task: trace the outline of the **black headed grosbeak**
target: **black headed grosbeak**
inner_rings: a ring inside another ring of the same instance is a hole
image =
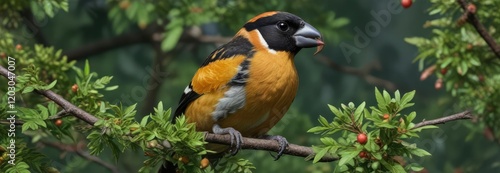
[[[218,48],[210,54],[195,74],[191,82],[185,89],[172,122],[175,122],[175,117],[184,114],[189,122],[194,122],[198,131],[206,131],[218,134],[230,134],[234,149],[231,154],[236,154],[242,142],[242,136],[249,137],[257,137],[277,140],[282,148],[276,157],[277,160],[288,145],[286,139],[280,136],[267,136],[266,134],[283,116],[290,106],[295,97],[298,87],[298,77],[294,62],[294,56],[303,48],[317,47],[319,52],[324,44],[318,30],[295,15],[285,12],[272,11],[263,13],[249,20],[228,43]],[[228,148],[208,146],[212,150],[220,152],[227,150]]]

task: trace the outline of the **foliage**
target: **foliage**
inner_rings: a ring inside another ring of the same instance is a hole
[[[216,22],[221,22],[227,24],[235,29],[239,29],[241,25],[234,25],[235,20],[241,24],[246,23],[242,19],[248,20],[255,15],[263,12],[261,4],[266,3],[273,4],[279,7],[278,9],[274,8],[270,9],[265,8],[264,11],[271,10],[276,10],[293,11],[299,9],[315,9],[319,7],[311,3],[302,3],[308,6],[294,6],[295,3],[286,3],[286,5],[279,6],[278,4],[282,4],[280,0],[252,1],[230,0],[226,1],[208,0],[201,1],[195,0],[172,1],[174,2],[164,1],[152,3],[148,1],[114,0],[107,0],[111,8],[108,14],[116,32],[120,33],[126,30],[131,24],[135,24],[141,29],[145,29],[150,24],[164,26],[165,33],[161,48],[165,51],[170,51],[175,47],[181,36],[184,27]],[[332,30],[337,29],[349,23],[349,20],[345,18],[337,18],[332,10],[327,13],[323,13],[311,18],[315,20],[311,23],[326,23],[329,25],[319,25],[319,30]],[[339,35],[326,32],[324,37],[328,39],[339,39]]]
[[[371,106],[369,111],[364,102],[356,107],[352,102],[347,105],[342,104],[340,109],[336,107],[329,105],[330,109],[335,116],[332,122],[328,122],[328,120],[321,115],[319,119],[321,126],[311,128],[308,132],[319,134],[324,137],[320,138],[322,145],[312,147],[316,154],[312,162],[317,162],[324,156],[328,154],[336,156],[340,156],[336,170],[342,172],[391,172],[396,173],[414,171],[419,171],[424,168],[415,164],[404,165],[397,157],[407,157],[411,158],[415,156],[421,157],[431,155],[426,151],[419,148],[414,144],[408,142],[408,139],[419,137],[418,133],[423,129],[432,128],[436,126],[427,126],[416,128],[412,122],[416,116],[415,111],[408,114],[401,113],[403,110],[414,105],[411,101],[415,95],[415,91],[404,94],[401,98],[399,91],[395,91],[393,99],[385,89],[382,93],[377,89],[375,89],[375,94],[377,102],[377,106]],[[365,141],[356,136],[361,134],[367,136],[369,140]],[[341,137],[335,139],[331,136],[337,133],[342,133]]]
[[[425,23],[424,27],[428,28],[432,28],[432,37],[428,38],[418,37],[406,38],[405,41],[419,48],[419,53],[414,61],[419,61],[420,70],[425,66],[436,66],[434,73],[437,76],[436,89],[440,89],[443,82],[447,92],[448,90],[455,98],[459,107],[467,109],[473,109],[474,113],[478,116],[479,124],[469,124],[470,130],[482,133],[483,129],[477,127],[482,127],[487,131],[491,131],[494,135],[494,139],[499,139],[500,131],[499,104],[500,96],[500,59],[493,52],[490,47],[478,33],[473,25],[466,23],[467,19],[462,16],[464,12],[455,0],[442,1],[436,0],[432,0],[433,5],[429,10],[429,15],[437,17]],[[494,11],[500,6],[500,1],[492,0],[485,0],[483,1],[472,1],[467,8],[477,8],[475,14],[496,43],[500,43],[500,34],[497,30],[500,26],[500,14]],[[467,139],[471,139],[476,133],[470,133]]]
[[[31,12],[35,23],[59,16],[70,9],[87,10],[95,16],[78,20],[83,26],[77,30],[68,26],[62,27],[57,26],[55,33],[64,30],[66,34],[87,33],[87,27],[94,25],[103,27],[101,31],[113,30],[112,36],[137,30],[146,32],[153,28],[160,28],[160,32],[154,35],[164,52],[170,53],[179,46],[191,53],[189,44],[182,43],[182,36],[192,27],[203,27],[215,23],[221,26],[215,33],[225,33],[223,29],[236,30],[251,17],[264,11],[274,10],[289,11],[305,19],[321,31],[328,42],[335,42],[345,35],[341,29],[349,23],[349,19],[337,16],[329,2],[299,0],[289,4],[278,0],[258,0],[254,1],[232,0],[217,1],[213,0],[150,1],[116,0],[100,1],[34,0],[2,0],[0,4],[0,65],[7,65],[6,56],[16,57],[17,89],[17,120],[21,124],[16,137],[12,138],[5,133],[0,133],[0,172],[77,172],[90,161],[78,157],[60,170],[55,169],[56,156],[47,155],[36,148],[41,142],[54,141],[71,146],[78,146],[82,140],[88,142],[87,147],[91,153],[105,159],[110,152],[115,160],[122,159],[123,153],[139,150],[140,155],[146,155],[140,172],[154,172],[156,166],[167,160],[179,164],[181,169],[187,172],[250,172],[257,168],[275,170],[290,166],[282,163],[295,163],[310,164],[294,158],[284,158],[277,162],[269,162],[266,153],[252,154],[256,163],[265,162],[265,166],[276,166],[271,169],[238,157],[224,157],[216,167],[199,168],[203,155],[210,152],[203,148],[203,134],[195,131],[194,124],[187,124],[185,117],[178,117],[176,125],[169,122],[171,111],[160,102],[151,114],[144,116],[137,113],[136,105],[123,105],[107,101],[111,92],[119,89],[117,85],[110,85],[119,77],[101,76],[90,70],[89,62],[69,61],[65,54],[68,50],[59,49],[60,45],[37,44],[38,38],[29,37],[26,43],[25,30],[32,31],[33,27],[28,20]],[[407,141],[418,136],[421,129],[413,129],[416,112],[406,113],[400,111],[414,105],[410,102],[414,92],[407,93],[400,98],[397,91],[392,99],[386,91],[381,92],[376,90],[377,107],[365,108],[365,102],[357,106],[351,103],[338,107],[329,106],[336,117],[330,122],[320,116],[321,126],[312,128],[310,132],[320,133],[322,145],[314,146],[315,162],[324,155],[342,156],[335,171],[380,172],[389,171],[396,172],[422,169],[417,164],[400,164],[400,157],[420,157],[430,154]],[[499,89],[498,60],[472,26],[460,24],[456,27],[454,21],[462,13],[454,0],[439,1],[431,0],[433,5],[429,11],[429,15],[437,15],[437,19],[428,22],[425,26],[434,28],[432,38],[409,38],[405,41],[417,46],[421,52],[416,58],[422,70],[426,66],[437,65],[436,76],[445,81],[446,89],[456,96],[463,107],[472,107],[481,117],[480,122],[499,132],[499,120],[494,115],[498,114]],[[77,106],[99,118],[95,126],[91,126],[66,113],[55,103],[34,93],[48,88]],[[495,38],[500,38],[496,30],[500,21],[498,14],[483,9],[496,9],[500,4],[495,0],[474,1],[478,7],[477,16],[484,21],[490,34]],[[297,125],[308,126],[309,116],[293,117],[292,123],[285,125],[278,134],[291,133],[296,140],[306,141],[296,136],[301,128],[289,128]],[[0,119],[9,118],[5,88],[0,87],[0,93],[5,96],[0,101]],[[7,166],[9,147],[13,142],[17,148],[15,166]],[[355,141],[359,132],[368,135],[368,142],[363,145]],[[328,172],[330,167],[319,169],[316,163],[307,170]],[[72,39],[65,40],[66,35],[60,34],[64,39],[63,44],[72,44]],[[186,84],[182,80],[168,82]],[[314,80],[324,81],[315,74]],[[130,65],[136,62],[126,59]],[[2,124],[2,130],[10,126]],[[214,34],[204,28],[203,32]],[[359,157],[361,151],[365,153],[363,157]],[[92,62],[102,63],[103,59]],[[177,68],[185,70],[185,65]],[[389,119],[384,119],[384,114],[388,115]],[[51,28],[46,27],[44,34]],[[442,73],[443,68],[449,72]],[[171,90],[165,89],[169,95]],[[120,84],[120,89],[126,84]]]

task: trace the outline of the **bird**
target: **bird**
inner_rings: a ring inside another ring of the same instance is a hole
[[[289,108],[297,93],[299,82],[297,71],[294,62],[295,55],[303,48],[317,47],[316,53],[322,50],[324,44],[321,34],[317,29],[299,17],[291,13],[280,11],[269,11],[258,15],[249,20],[235,35],[229,42],[219,47],[210,54],[195,73],[189,85],[185,88],[171,122],[175,123],[176,117],[184,115],[189,123],[196,123],[196,131],[203,131],[218,134],[228,134],[231,138],[231,147],[212,144],[207,144],[207,149],[220,153],[230,151],[233,156],[239,151],[243,142],[242,137],[250,137],[276,140],[281,148],[275,158],[275,161],[281,156],[288,145],[286,138],[279,136],[272,136],[266,134],[283,116]],[[161,167],[165,172],[172,171],[172,162]]]

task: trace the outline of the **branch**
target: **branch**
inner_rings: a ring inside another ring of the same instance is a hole
[[[47,119],[52,120],[58,119],[71,115],[70,113],[65,110],[61,110],[63,111],[60,111],[54,115],[52,116],[47,118]]]
[[[270,151],[278,152],[280,148],[278,142],[274,140],[270,140],[244,137],[241,147],[243,149],[263,150]],[[313,148],[293,144],[289,144],[289,146],[285,149],[284,154],[295,156],[303,157],[307,157],[315,154],[312,149]],[[220,135],[209,133],[205,133],[205,141],[207,142],[227,145],[231,145],[231,140],[229,135]],[[325,156],[318,161],[323,162],[330,162],[335,161],[340,159],[337,157]]]
[[[105,167],[114,173],[118,173],[120,172],[117,167],[104,161],[97,157],[91,155],[87,152],[82,150],[84,146],[85,148],[85,144],[82,142],[80,142],[74,145],[70,145],[62,143],[51,142],[47,141],[39,141],[43,144],[64,151],[77,153],[78,155],[92,162],[94,162]]]
[[[469,4],[464,0],[457,0],[457,2],[465,12],[464,15],[469,23],[474,26],[474,27],[479,34],[485,41],[497,57],[500,58],[500,48],[495,41],[495,40],[488,32],[484,26],[479,20],[477,16],[475,14],[475,5],[473,4]],[[470,6],[474,6],[473,11],[472,11],[467,7]]]
[[[327,57],[321,54],[317,55],[318,60],[323,63],[335,70],[344,73],[350,74],[356,76],[357,76],[362,79],[363,79],[370,84],[371,84],[385,88],[389,90],[395,90],[396,88],[395,84],[389,81],[373,76],[369,73],[372,69],[377,68],[379,68],[379,63],[370,63],[364,66],[363,68],[359,69],[354,68],[346,66],[342,66],[334,62]]]
[[[444,124],[444,123],[462,119],[472,119],[472,115],[471,111],[467,110],[467,111],[462,112],[444,117],[432,120],[424,120],[421,122],[415,125],[412,129],[414,129],[425,126],[431,125]]]
[[[37,91],[40,94],[55,102],[68,112],[69,112],[74,116],[87,122],[88,124],[92,125],[99,119],[94,116],[82,110],[69,102],[60,96],[49,90]],[[243,137],[243,141],[242,148],[247,149],[261,150],[272,151],[278,151],[279,147],[278,143],[274,140],[259,139]],[[440,124],[461,119],[470,119],[472,116],[470,111],[466,111],[464,112],[440,118],[433,120],[424,121],[420,123],[416,124],[414,128],[418,128],[423,126]],[[284,154],[303,157],[307,157],[315,154],[312,149],[313,148],[291,144],[284,150]],[[229,145],[231,144],[231,139],[229,135],[220,135],[207,133],[205,136],[205,140],[206,142],[222,144]],[[329,156],[325,156],[319,161],[324,162],[329,162],[338,160],[339,158]],[[0,66],[0,72],[4,77],[8,77],[7,70],[2,66]]]
[[[163,30],[161,26],[155,25],[149,25],[146,29],[135,32],[127,33],[107,39],[94,42],[79,47],[73,50],[67,51],[64,54],[68,56],[68,61],[74,60],[78,60],[110,50],[122,47],[139,43],[156,42],[164,38],[157,38],[162,35]],[[195,31],[196,32],[184,32],[179,42],[192,42],[207,43],[222,44],[226,43],[230,41],[231,37],[230,37],[203,35],[199,32]]]
[[[64,52],[64,54],[68,56],[68,61],[81,59],[86,58],[89,56],[95,55],[109,50],[118,48],[139,43],[143,43],[151,41],[153,36],[156,32],[160,32],[162,30],[158,26],[152,25],[145,29],[137,32],[126,33],[115,37],[90,43],[86,45],[80,46],[76,49]]]
[[[63,98],[63,97],[57,94],[50,90],[34,90],[39,94],[40,94],[53,101],[60,106],[67,112],[72,114],[76,117],[92,125],[99,120],[94,116],[90,114],[79,108]],[[2,66],[0,66],[0,74],[7,78],[8,76],[8,71]]]

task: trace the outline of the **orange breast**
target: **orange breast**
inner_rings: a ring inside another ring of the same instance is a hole
[[[241,132],[243,136],[256,137],[266,133],[281,119],[288,109],[295,97],[298,87],[298,77],[293,60],[293,56],[285,52],[277,52],[273,54],[267,51],[258,51],[251,60],[250,67],[250,77],[245,86],[246,96],[246,102],[243,108],[223,119],[218,123],[223,127],[232,127]]]

